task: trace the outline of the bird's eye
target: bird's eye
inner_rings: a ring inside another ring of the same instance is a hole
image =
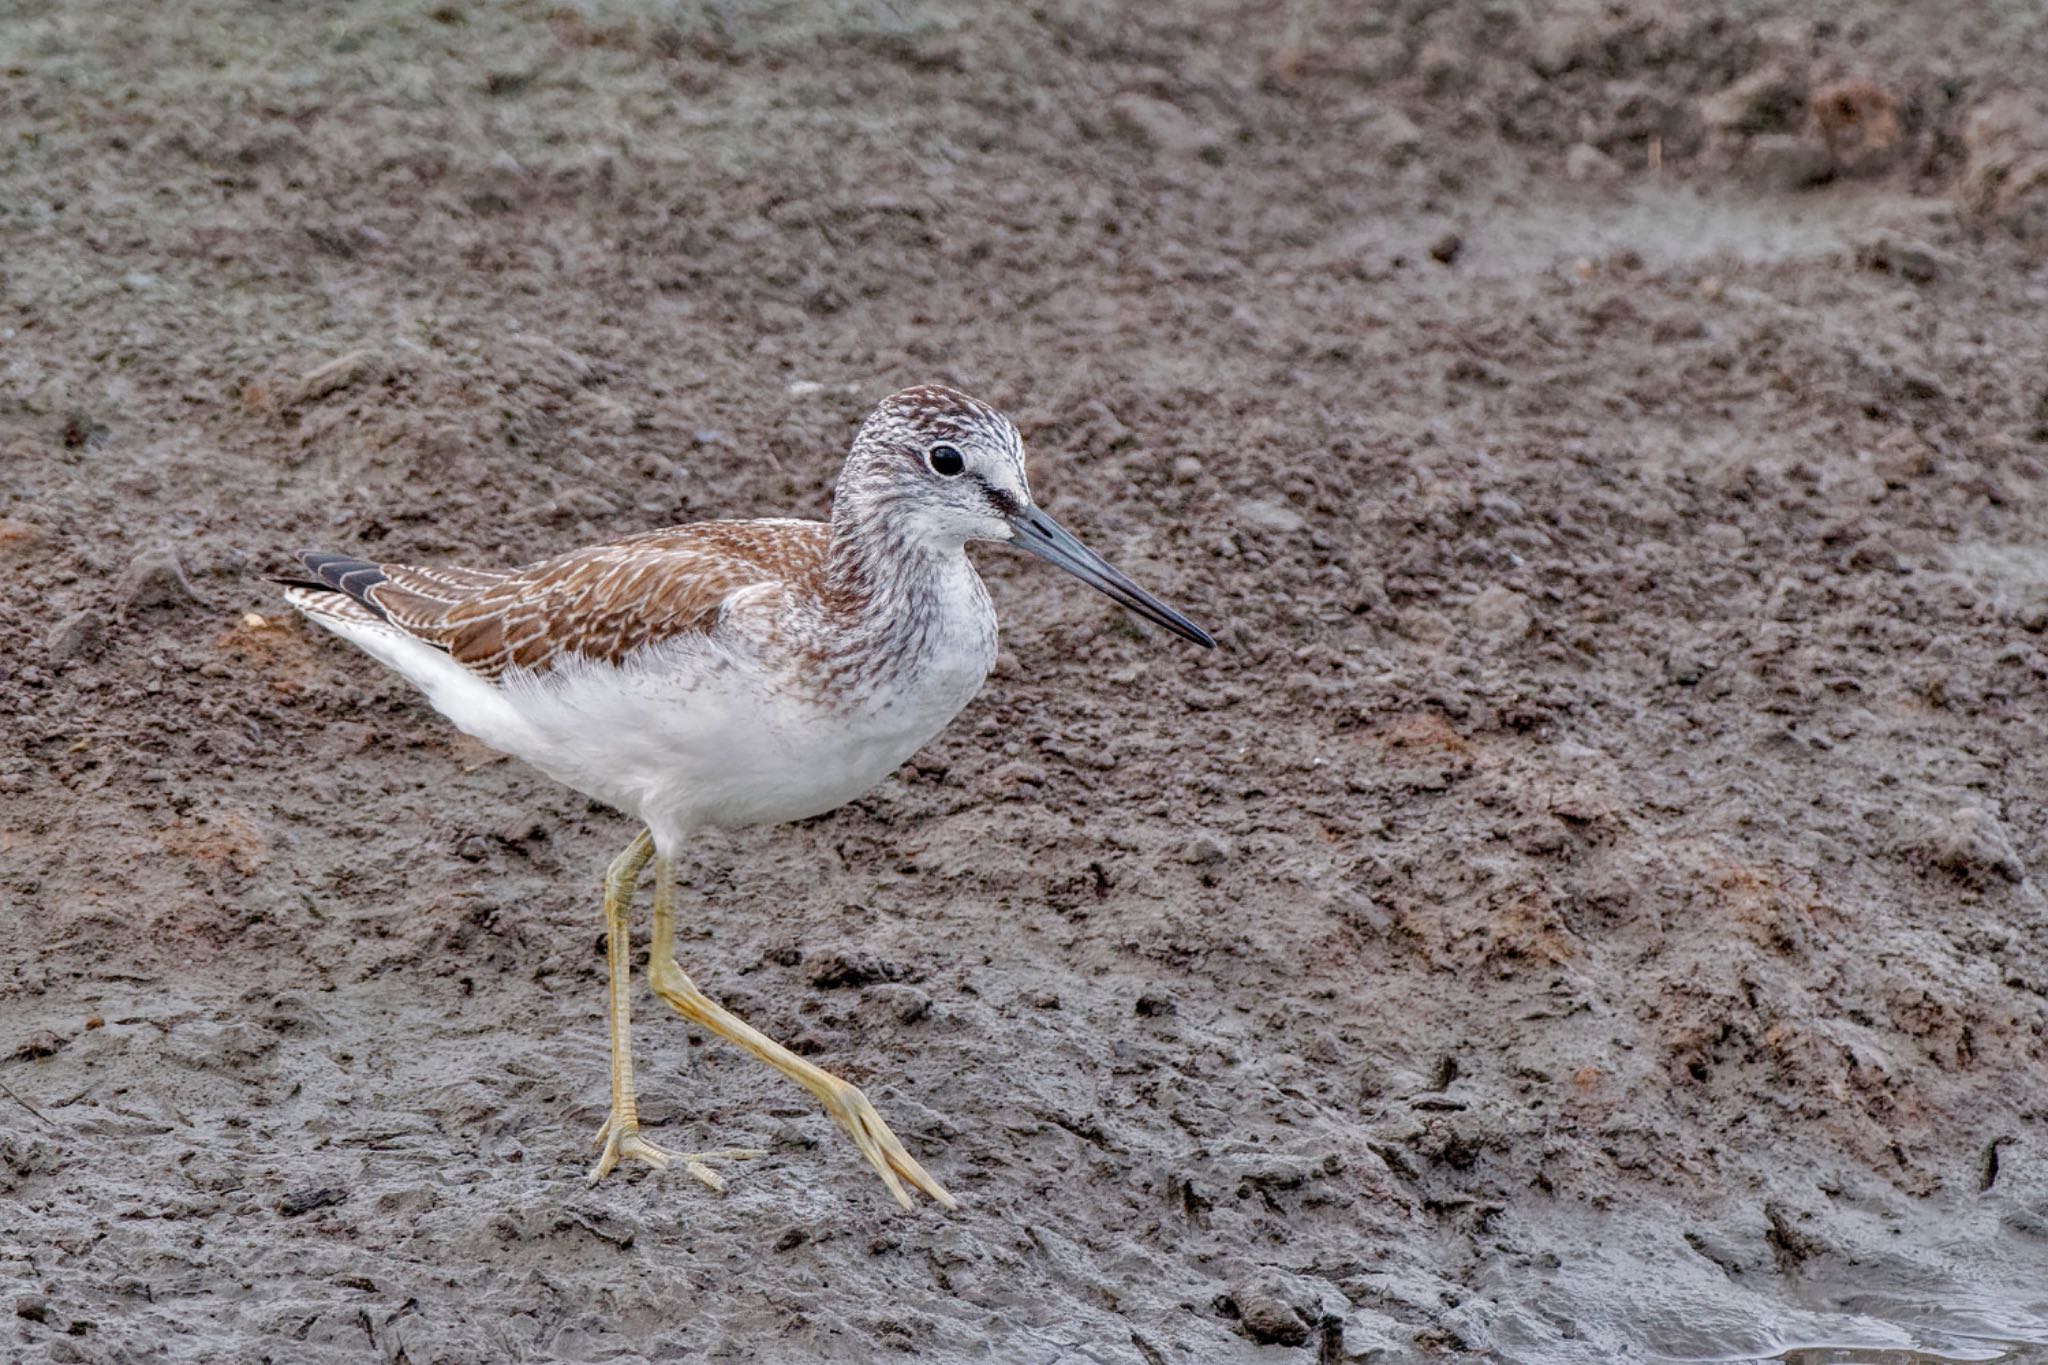
[[[947,477],[955,477],[964,471],[964,457],[956,447],[946,444],[933,446],[927,453],[928,464],[935,473]]]

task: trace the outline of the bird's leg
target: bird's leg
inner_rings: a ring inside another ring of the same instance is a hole
[[[630,1041],[630,925],[632,904],[639,875],[654,851],[651,834],[644,830],[609,866],[605,879],[604,907],[607,931],[611,1077],[611,1102],[609,1114],[596,1139],[604,1150],[589,1177],[593,1185],[610,1172],[623,1157],[635,1157],[659,1168],[668,1164],[669,1156],[639,1135]]]
[[[611,1109],[595,1140],[604,1149],[589,1178],[593,1185],[611,1171],[622,1158],[633,1157],[659,1168],[680,1159],[691,1175],[715,1190],[724,1191],[726,1182],[704,1162],[709,1160],[751,1157],[759,1153],[744,1149],[672,1155],[640,1136],[630,1046],[630,926],[632,905],[638,878],[654,849],[651,835],[645,830],[610,864],[605,881],[610,1015]]]
[[[913,1206],[903,1183],[904,1179],[948,1209],[957,1208],[956,1200],[912,1158],[859,1089],[798,1056],[707,997],[675,961],[673,953],[675,884],[673,859],[663,856],[656,860],[655,908],[649,962],[650,984],[657,995],[687,1019],[735,1043],[811,1092],[847,1131],[905,1210]]]

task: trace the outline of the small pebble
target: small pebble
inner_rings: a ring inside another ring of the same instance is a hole
[[[1243,524],[1261,529],[1282,533],[1297,532],[1305,528],[1307,523],[1300,513],[1283,503],[1264,499],[1248,499],[1239,504],[1237,519]]]

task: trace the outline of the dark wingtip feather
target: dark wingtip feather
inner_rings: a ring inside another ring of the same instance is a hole
[[[387,580],[387,576],[376,564],[357,558],[306,550],[297,555],[306,572],[274,575],[273,580],[289,586],[338,592],[349,597],[383,617],[387,614],[369,594],[371,589]]]

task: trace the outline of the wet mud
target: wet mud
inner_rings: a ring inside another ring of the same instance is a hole
[[[31,1361],[1167,1361],[1752,1358],[1833,1344],[1988,1360],[2048,1342],[2048,664],[2048,37],[2038,16],[1990,5],[801,6],[8,4],[0,51],[0,1356]],[[701,516],[821,515],[850,433],[880,394],[925,379],[958,384],[1017,416],[1046,507],[1221,638],[1201,654],[1018,555],[981,553],[1005,632],[997,676],[950,731],[869,797],[802,826],[710,838],[686,862],[682,962],[713,996],[861,1086],[963,1207],[905,1216],[807,1096],[639,996],[642,1113],[670,1147],[762,1147],[721,1198],[674,1171],[582,1183],[606,1100],[600,873],[631,827],[456,734],[397,678],[291,618],[264,577],[299,547],[488,566]]]

